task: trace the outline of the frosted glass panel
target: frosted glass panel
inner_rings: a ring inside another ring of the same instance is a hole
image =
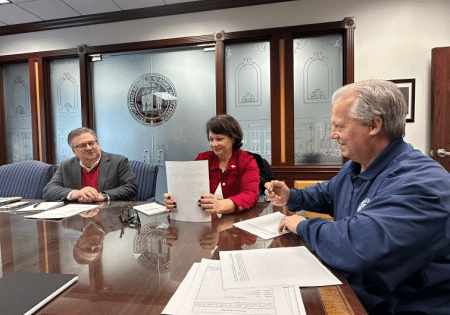
[[[95,122],[101,148],[106,151],[123,155],[134,160],[143,160],[164,167],[164,160],[175,161],[194,160],[198,153],[210,149],[205,129],[206,121],[216,114],[215,97],[215,67],[214,52],[196,48],[186,48],[174,50],[155,51],[102,55],[102,61],[93,62],[93,96],[95,107]],[[161,168],[158,178],[157,199],[162,197],[158,195],[158,189],[164,190],[161,185],[165,186],[165,169]]]
[[[336,89],[343,85],[343,42],[342,35],[329,35],[320,37],[295,39],[293,47],[294,51],[294,107],[295,129],[295,165],[318,164],[338,165],[342,163],[342,155],[336,140],[330,139],[331,123],[331,96]]]
[[[7,150],[7,162],[12,163],[20,161],[33,159],[32,133],[31,124],[31,112],[30,89],[28,63],[20,63],[3,66],[3,85],[5,104],[5,115]]]
[[[226,59],[225,63],[226,71],[226,81],[227,113],[238,120],[243,130],[244,136],[243,145],[242,149],[250,151],[259,154],[271,163],[270,96],[270,42],[258,42],[256,43],[234,44],[226,46]]]
[[[61,163],[74,155],[67,142],[67,137],[69,132],[74,129],[80,127],[82,123],[81,118],[80,79],[79,63],[77,58],[71,58],[69,59],[53,60],[50,64],[50,72],[51,94],[56,154],[56,162]]]

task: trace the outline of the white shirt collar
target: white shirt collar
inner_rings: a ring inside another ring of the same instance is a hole
[[[90,167],[92,168],[89,168],[82,163],[80,159],[80,166],[89,172],[99,164],[101,157]]]

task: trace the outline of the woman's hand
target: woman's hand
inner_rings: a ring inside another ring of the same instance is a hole
[[[222,214],[231,213],[235,211],[235,205],[233,201],[229,199],[220,200],[219,201],[215,195],[209,193],[202,196],[201,197],[199,201],[199,206],[204,210],[212,214],[214,213],[217,214]]]
[[[167,193],[165,194],[164,195],[164,202],[166,207],[166,211],[168,212],[172,211],[176,211],[176,203],[171,194]]]

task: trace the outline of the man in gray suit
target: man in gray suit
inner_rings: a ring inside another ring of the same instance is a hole
[[[98,139],[94,131],[88,128],[82,127],[71,131],[68,136],[68,142],[76,156],[61,163],[54,176],[44,189],[44,199],[50,201],[66,200],[84,202],[95,202],[107,200],[130,200],[136,195],[137,191],[136,179],[129,166],[128,160],[123,156],[104,152],[100,150]]]

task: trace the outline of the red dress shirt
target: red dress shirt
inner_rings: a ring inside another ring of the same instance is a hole
[[[239,149],[233,153],[224,172],[220,169],[218,157],[211,151],[203,152],[198,155],[196,160],[209,160],[209,166],[210,193],[214,194],[220,182],[224,199],[231,199],[236,205],[237,213],[256,205],[258,201],[259,187],[259,169],[255,159],[247,152]]]

